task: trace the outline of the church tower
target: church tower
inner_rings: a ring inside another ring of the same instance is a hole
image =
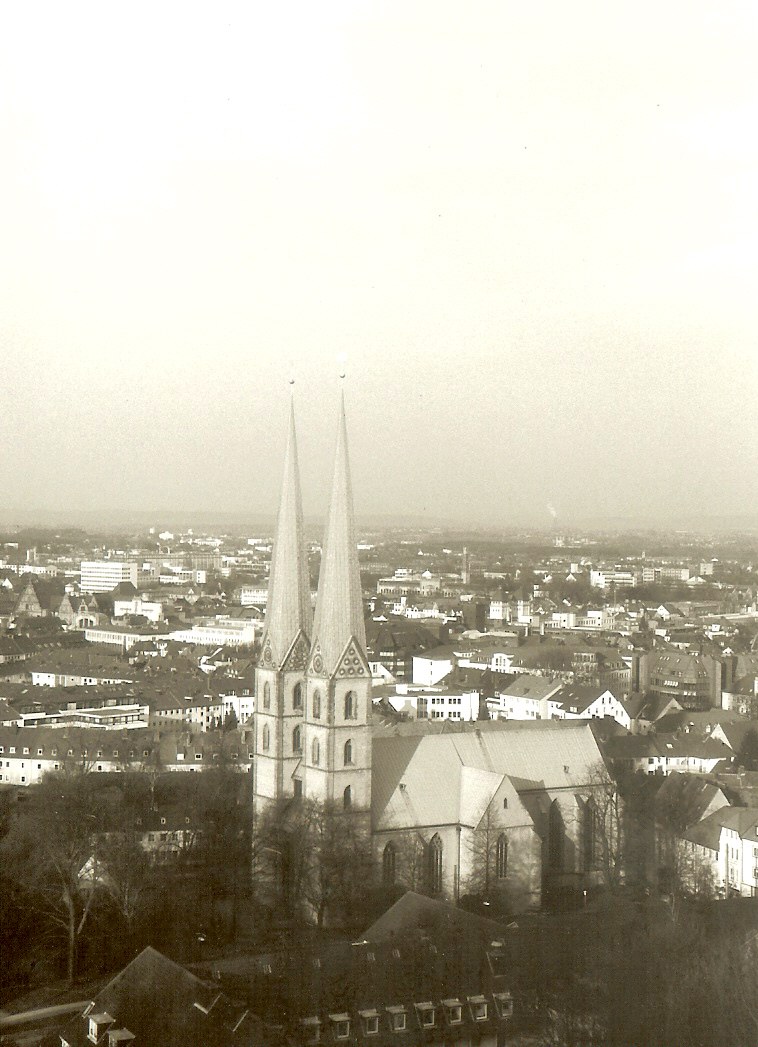
[[[293,401],[291,399],[283,482],[270,570],[268,596],[260,658],[256,668],[254,798],[256,816],[271,801],[298,794],[300,784],[293,777],[301,761],[304,738],[303,722],[305,695],[304,677],[308,656],[312,621],[308,562],[305,544]]]
[[[371,675],[367,659],[363,608],[354,519],[343,393],[341,398],[333,478],[322,556],[309,662],[306,677],[305,739],[303,752],[304,792],[310,798],[366,812],[371,808]]]

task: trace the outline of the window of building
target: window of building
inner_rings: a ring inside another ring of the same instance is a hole
[[[37,751],[37,755],[39,756],[43,755],[43,750],[42,748],[38,748]]]
[[[352,795],[351,786],[348,785],[344,790],[343,795],[343,807],[348,810],[352,804]]]
[[[391,1023],[393,1031],[404,1031],[406,1027],[406,1015],[405,1011],[394,1011],[391,1014]]]
[[[262,730],[262,750],[265,751],[269,750],[270,744],[270,730],[268,725],[264,723]]]
[[[383,877],[383,883],[385,887],[394,886],[396,878],[396,865],[397,851],[394,844],[391,840],[384,848],[382,869]]]
[[[300,725],[296,725],[293,731],[292,738],[292,746],[294,754],[302,752],[302,734]]]
[[[428,876],[429,888],[432,893],[440,893],[442,889],[443,849],[442,841],[438,834],[435,834],[430,842],[427,853],[428,869]]]
[[[591,796],[585,803],[581,812],[582,852],[583,871],[588,872],[593,869],[596,861],[597,829],[597,812],[594,800]]]
[[[508,841],[505,833],[501,833],[498,838],[496,848],[496,875],[498,879],[505,879],[507,874],[508,846]]]
[[[271,690],[270,683],[266,682],[264,685],[263,698],[263,707],[266,711],[270,708],[271,700]]]
[[[548,837],[548,865],[552,871],[559,871],[563,868],[564,830],[563,819],[557,799],[552,802],[549,812]]]
[[[293,689],[293,709],[302,709],[302,685],[299,681]]]
[[[378,1034],[379,1028],[379,1018],[378,1014],[364,1013],[362,1015],[364,1023],[364,1031],[366,1035],[374,1035]]]
[[[346,693],[344,701],[344,719],[357,719],[357,697],[356,692],[351,690]]]
[[[314,719],[319,719],[321,716],[321,693],[318,689],[314,691],[312,702],[312,714]]]
[[[314,766],[318,766],[320,761],[320,749],[319,740],[316,738],[314,738],[312,744],[311,761]]]
[[[303,793],[303,785],[302,780],[298,779],[293,779],[293,793],[295,798],[298,799],[302,797]]]
[[[351,740],[347,740],[344,745],[344,765],[347,766],[352,764],[353,760],[353,753],[352,742]]]

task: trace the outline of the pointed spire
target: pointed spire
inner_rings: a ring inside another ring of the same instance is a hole
[[[338,661],[350,640],[354,639],[365,657],[366,642],[360,576],[353,510],[352,490],[348,454],[344,399],[344,392],[341,398],[332,488],[323,546],[313,633],[313,650],[318,649],[324,664],[325,671],[330,675],[336,670]]]
[[[294,412],[294,395],[290,402],[289,426],[280,504],[272,556],[263,642],[264,650],[269,644],[274,665],[280,665],[300,630],[309,638],[311,626],[311,607],[308,562],[305,544]]]

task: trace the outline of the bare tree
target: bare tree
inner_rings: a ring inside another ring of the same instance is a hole
[[[374,877],[367,815],[363,812],[344,809],[332,803],[294,798],[271,806],[256,826],[253,841],[253,857],[259,891],[276,906],[315,920],[320,927],[328,920],[351,925],[359,911],[366,887]]]
[[[30,787],[31,801],[23,815],[2,842],[2,860],[6,876],[18,885],[30,905],[66,933],[66,969],[69,982],[75,978],[78,944],[91,912],[102,870],[94,843],[97,830],[102,827],[102,811],[98,809],[88,785],[86,772],[76,774],[69,768],[63,773],[48,775],[38,784]]]
[[[496,889],[503,886],[507,864],[507,850],[508,842],[504,823],[499,809],[492,801],[487,807],[479,823],[472,831],[466,842],[469,860],[469,872],[463,886],[468,893],[479,896],[485,901],[490,902],[494,895],[502,893]]]
[[[588,789],[583,809],[579,811],[580,823],[580,845],[585,871],[598,871],[605,886],[610,889],[614,889],[624,882],[630,829],[625,823],[624,803],[618,783],[609,770],[605,763],[601,760],[591,768],[587,780]]]

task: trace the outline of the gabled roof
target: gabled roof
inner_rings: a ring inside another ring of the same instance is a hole
[[[237,1044],[254,1044],[249,1023],[244,1021],[235,1034],[234,1027],[244,1014],[244,1007],[232,1007],[216,986],[203,981],[152,948],[148,946],[95,997],[91,1013],[106,1013],[115,1020],[111,1028],[127,1028],[135,1037],[134,1044],[157,1047],[233,1047]],[[79,1015],[65,1031],[64,1038],[74,1047],[87,1047],[88,1018]]]
[[[575,721],[543,721],[532,723],[507,721],[488,725],[490,730],[472,730],[432,735],[397,737],[373,737],[372,810],[375,829],[477,823],[481,814],[506,777],[514,781],[518,792],[577,788],[586,784],[602,757],[593,733],[587,724]],[[508,823],[524,824],[523,813],[509,807],[502,815]]]
[[[504,932],[503,926],[497,922],[483,918],[449,903],[408,891],[362,934],[362,939],[368,942],[394,941],[398,937],[412,933],[415,929],[424,932],[433,927],[447,926],[459,930],[461,934],[468,934],[487,939],[502,939]]]

